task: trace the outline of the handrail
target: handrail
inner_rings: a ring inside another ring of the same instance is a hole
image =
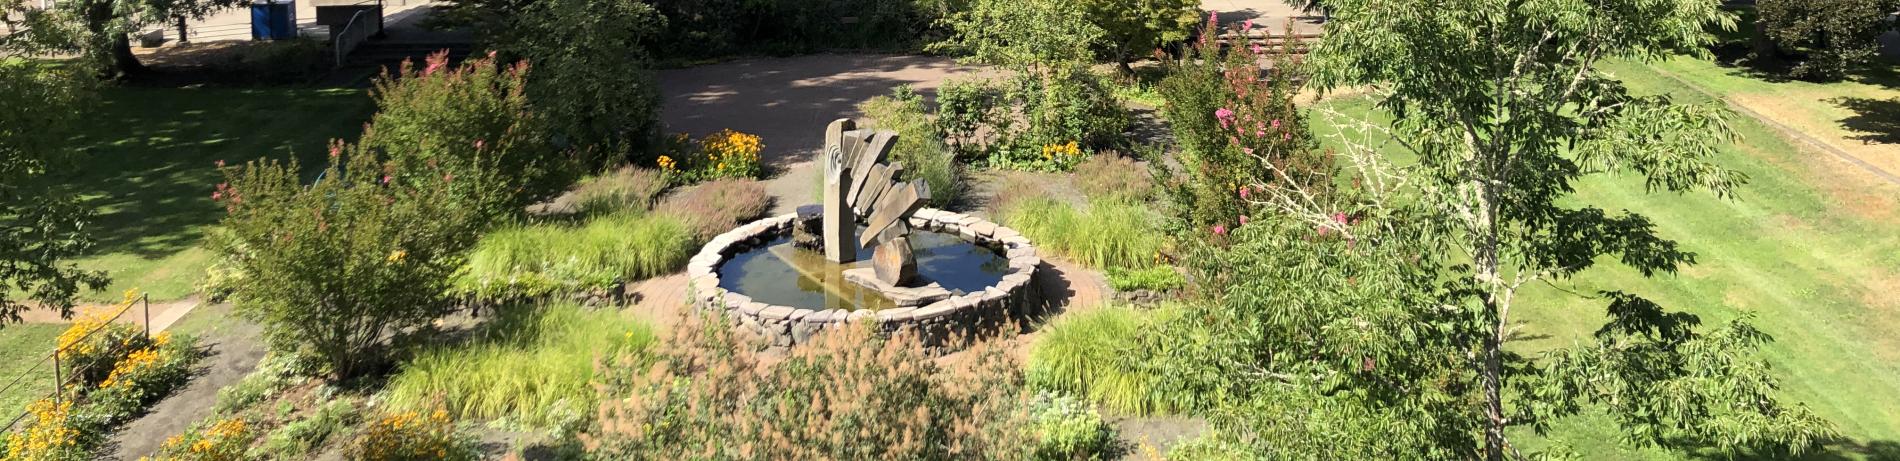
[[[63,387],[79,376],[86,369],[76,369],[73,374],[61,378],[59,355],[65,351],[67,345],[56,344],[53,352],[41,359],[4,388],[0,388],[0,392],[8,391],[22,382],[40,367],[50,361],[53,365],[54,373],[54,391],[48,394],[57,400],[61,396]],[[135,304],[129,302],[115,314],[103,322],[100,327],[93,329],[71,343],[73,344],[81,343],[109,327],[130,311]],[[144,313],[144,335],[149,339],[151,335],[150,326],[150,309],[149,292],[140,295],[136,304],[142,306]],[[21,421],[31,414],[31,410],[23,412],[0,427],[0,434],[11,430]],[[114,355],[123,352],[126,345],[122,344],[113,350]]]
[[[336,54],[334,66],[339,68],[343,66],[346,58],[355,48],[368,39],[367,26],[359,27],[359,20],[371,10],[357,10],[351,17],[344,27],[334,35],[333,48]]]

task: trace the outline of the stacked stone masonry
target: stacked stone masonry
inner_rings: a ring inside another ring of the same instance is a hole
[[[797,214],[787,214],[754,221],[713,238],[689,262],[687,271],[691,287],[691,298],[696,308],[712,312],[724,312],[732,323],[759,333],[778,348],[805,342],[819,332],[863,321],[874,321],[884,333],[907,331],[920,334],[925,345],[936,348],[954,345],[956,340],[1011,318],[1021,318],[1039,300],[1032,279],[1042,261],[1028,239],[1016,231],[969,215],[926,208],[915,213],[908,222],[913,228],[952,234],[997,251],[1009,261],[1009,267],[998,284],[981,291],[951,297],[919,307],[903,307],[874,311],[819,310],[762,303],[721,288],[718,269],[729,257],[768,243],[792,232]]]

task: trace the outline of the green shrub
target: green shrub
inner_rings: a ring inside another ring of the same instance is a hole
[[[899,136],[897,145],[893,149],[892,160],[903,163],[908,179],[922,179],[929,185],[932,195],[928,203],[931,207],[946,208],[958,202],[965,190],[962,167],[957,162],[955,154],[938,133],[922,97],[906,85],[894,89],[892,95],[873,98],[859,105],[860,111],[873,121],[868,127],[896,131]]]
[[[1158,217],[1143,205],[1112,201],[1095,200],[1081,210],[1067,203],[1044,197],[1014,200],[1002,213],[1003,223],[1023,233],[1040,247],[1096,268],[1144,268],[1154,265],[1166,235],[1158,229]]]
[[[1038,442],[1031,459],[1042,461],[1061,461],[1102,460],[1112,458],[1117,452],[1115,431],[1087,403],[1066,395],[1054,395],[1045,392],[1037,395],[1031,402],[1029,410]]]
[[[843,49],[891,50],[907,48],[934,32],[937,19],[962,4],[962,0],[829,0],[764,2],[743,0],[657,0],[651,2],[667,19],[666,30],[656,45],[670,55],[685,58],[700,58],[731,55],[786,54]]]
[[[641,151],[659,136],[661,99],[656,81],[648,63],[646,49],[667,22],[648,2],[616,0],[546,0],[506,9],[500,30],[486,38],[507,59],[521,59],[533,67],[526,83],[526,95],[536,112],[545,117],[558,145],[587,152],[584,164],[592,169],[626,153]]]
[[[478,330],[475,337],[467,344],[446,344],[427,348],[402,365],[387,387],[390,404],[400,409],[421,410],[439,402],[454,418],[487,420],[501,418],[541,427],[556,427],[566,420],[593,413],[595,393],[589,384],[595,377],[595,363],[598,358],[640,353],[654,340],[650,328],[615,310],[586,310],[568,303],[542,307],[522,307],[502,310],[500,316]]]
[[[301,419],[286,424],[273,431],[265,437],[263,449],[273,459],[300,459],[337,437],[342,435],[362,421],[360,410],[353,402],[346,400],[336,400],[325,404],[313,414]]]
[[[450,197],[456,192],[436,169],[424,173],[377,161],[375,156],[339,144],[333,149],[329,165],[315,184],[303,186],[296,163],[253,162],[243,167],[221,168],[228,181],[214,195],[228,210],[222,226],[229,232],[212,234],[214,243],[245,276],[234,289],[237,313],[262,324],[273,347],[305,351],[325,365],[334,378],[351,377],[374,359],[384,333],[423,325],[454,304],[447,292],[452,275],[462,267],[463,253],[473,244],[477,215]]]
[[[247,375],[237,383],[220,389],[213,407],[213,414],[226,415],[235,414],[303,381],[301,359],[293,354],[269,353],[259,363],[255,371]]]
[[[330,70],[334,55],[329,52],[328,43],[322,40],[300,38],[291,40],[262,41],[246,43],[236,58],[236,72],[256,81],[269,83],[294,81],[314,77],[318,72]]]
[[[444,410],[388,412],[373,420],[353,437],[344,449],[344,458],[355,461],[470,461],[478,458],[474,437],[456,425]]]
[[[737,224],[761,217],[770,210],[774,199],[766,193],[763,184],[757,181],[729,179],[711,181],[682,189],[665,198],[655,209],[656,213],[674,217],[686,223],[693,233],[701,239],[708,239],[730,230]]]
[[[1143,269],[1111,268],[1107,270],[1107,279],[1111,287],[1118,291],[1167,291],[1178,290],[1186,285],[1186,278],[1173,267],[1162,265]]]
[[[669,273],[681,268],[695,250],[697,240],[681,220],[665,215],[642,216],[630,211],[596,217],[578,226],[562,224],[543,224],[509,227],[491,233],[483,238],[469,255],[466,270],[456,278],[455,292],[483,299],[504,300],[610,288],[623,283]]]
[[[575,158],[552,147],[548,123],[525,96],[528,65],[503,66],[491,58],[472,59],[451,67],[445,54],[437,53],[417,67],[406,61],[396,74],[383,74],[373,90],[379,108],[362,136],[362,145],[387,159],[392,171],[385,174],[407,182],[442,182],[453,202],[477,212],[487,222],[519,216],[528,205],[551,198],[565,189],[578,170]]]
[[[1800,53],[1806,55],[1788,72],[1791,77],[1821,81],[1836,81],[1845,78],[1850,70],[1879,58],[1881,46],[1880,36],[1894,29],[1889,17],[1900,4],[1893,0],[1761,0],[1757,7],[1763,40],[1769,40],[1784,51]],[[1777,56],[1758,56],[1757,59],[1773,59]]]
[[[179,435],[167,439],[149,459],[156,461],[239,461],[250,459],[246,455],[247,449],[256,436],[256,428],[240,418],[227,418],[215,420],[208,425],[192,428]]]
[[[641,213],[649,210],[670,185],[659,171],[629,167],[624,167],[582,182],[573,192],[576,211],[588,215],[601,215],[619,212]]]
[[[1162,377],[1148,368],[1135,366],[1150,358],[1133,339],[1177,311],[1171,307],[1150,311],[1121,306],[1105,306],[1092,310],[1069,313],[1058,317],[1042,328],[1041,335],[1031,345],[1025,373],[1030,384],[1036,387],[1079,395],[1112,411],[1133,414],[1167,413],[1187,409],[1186,402],[1161,390],[1159,383]]]

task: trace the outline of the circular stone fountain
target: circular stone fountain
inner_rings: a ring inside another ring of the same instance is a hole
[[[855,262],[834,264],[820,253],[794,246],[792,237],[800,215],[788,214],[755,221],[713,238],[688,264],[693,303],[699,308],[724,313],[736,324],[757,332],[781,348],[804,342],[820,331],[862,321],[875,321],[883,332],[909,330],[920,334],[926,346],[938,347],[981,326],[1020,315],[1035,301],[1031,279],[1041,262],[1030,242],[1016,231],[972,216],[924,208],[907,217],[917,279],[903,286],[892,286],[874,281],[870,251],[860,249]]]

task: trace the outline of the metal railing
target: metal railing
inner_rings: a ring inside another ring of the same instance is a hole
[[[42,366],[52,363],[53,389],[48,395],[52,398],[56,405],[66,399],[67,385],[84,375],[90,369],[80,368],[67,373],[60,359],[66,345],[56,343],[54,351],[39,360],[4,386],[0,386],[0,395],[28,384],[28,378],[36,376]],[[136,303],[128,303],[99,326],[70,344],[80,344],[114,324],[136,305],[141,307],[143,319],[142,334],[149,340],[151,336],[149,295],[141,294]],[[5,426],[0,426],[0,433],[8,432],[32,414],[29,407],[7,422]],[[122,354],[126,348],[133,344],[120,344],[110,354],[116,356]],[[117,365],[108,362],[106,366]]]
[[[346,59],[357,47],[368,40],[376,31],[369,30],[380,22],[380,17],[374,22],[364,20],[367,14],[373,10],[364,9],[356,11],[344,27],[336,32],[332,38],[332,47],[335,52],[335,67],[343,67]],[[377,15],[381,16],[381,11],[377,8]]]

